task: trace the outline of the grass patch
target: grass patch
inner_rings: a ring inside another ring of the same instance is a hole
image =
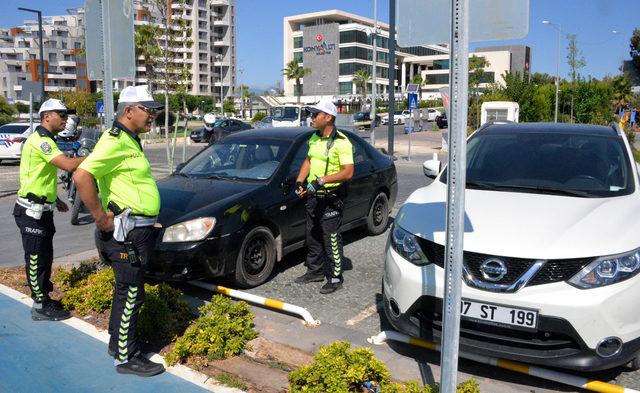
[[[236,388],[245,391],[249,387],[244,383],[242,379],[235,375],[223,372],[214,375],[214,378],[220,383],[229,387]]]

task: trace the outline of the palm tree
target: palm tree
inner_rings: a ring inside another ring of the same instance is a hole
[[[134,35],[134,41],[136,57],[141,56],[143,57],[145,64],[145,71],[147,82],[152,92],[154,90],[152,84],[155,79],[155,74],[154,70],[157,59],[162,53],[156,38],[160,35],[157,27],[150,25],[141,25],[136,27]]]
[[[419,85],[418,86],[418,97],[420,101],[421,99],[421,93],[422,87],[425,81],[424,80],[420,74],[416,74],[411,80],[410,83]]]
[[[371,78],[370,73],[366,69],[362,68],[357,70],[353,75],[353,82],[356,86],[356,88],[359,88],[363,98],[363,103],[366,99],[367,85]]]
[[[632,86],[630,81],[626,76],[620,75],[613,79],[612,83],[613,93],[612,105],[616,113],[621,108],[627,105],[632,101],[633,97],[631,90]]]
[[[295,86],[298,103],[302,102],[301,101],[301,95],[302,91],[300,80],[310,73],[312,69],[306,69],[300,66],[298,60],[294,59],[287,63],[286,68],[282,70],[284,76],[289,80],[295,80],[296,85]]]

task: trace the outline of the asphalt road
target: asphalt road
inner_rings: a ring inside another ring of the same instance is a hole
[[[381,308],[381,279],[383,272],[384,250],[388,235],[388,231],[378,236],[370,237],[357,229],[342,234],[345,242],[344,253],[351,263],[345,263],[349,269],[344,274],[345,280],[344,289],[330,295],[319,295],[320,283],[302,285],[296,284],[292,281],[305,271],[304,262],[305,254],[303,249],[287,256],[277,265],[273,275],[268,282],[248,291],[255,294],[277,299],[306,308],[316,318],[327,324],[353,329],[371,336],[388,327]],[[68,214],[57,214],[55,219],[57,231],[54,241],[55,257],[83,252],[94,249],[93,236],[94,226],[91,222],[78,226],[70,226]],[[22,251],[19,234],[11,214],[15,196],[0,197],[0,219],[5,225],[0,226],[0,267],[17,266],[22,264]],[[421,162],[428,157],[415,154],[411,162],[401,157],[396,162],[399,186],[398,195],[392,214],[393,218],[399,207],[414,190],[427,185],[431,181],[422,174]],[[640,389],[640,372],[631,372],[620,368],[608,372],[589,376],[619,383],[629,388]],[[144,149],[158,179],[168,174],[164,145],[150,145]],[[3,163],[0,167],[0,186],[6,173],[17,170],[17,166]],[[186,155],[191,156],[204,147],[204,144],[191,144]],[[380,127],[376,132],[377,138],[386,137],[386,127]],[[401,125],[395,128],[396,139],[404,137]],[[480,366],[486,368],[481,374],[492,375],[497,371],[493,368]],[[420,134],[437,141],[440,133],[430,135]],[[558,385],[551,388],[567,392],[567,387]],[[222,285],[229,285],[223,280],[212,280]],[[177,156],[181,158],[181,149],[177,147]]]

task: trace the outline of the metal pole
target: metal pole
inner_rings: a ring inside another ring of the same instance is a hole
[[[377,18],[377,0],[374,0],[374,24],[372,36],[373,41],[372,60],[372,95],[371,93],[372,101],[372,108],[370,113],[372,121],[370,129],[370,141],[371,145],[375,147],[375,121],[376,111],[377,81],[376,77],[377,77]]]
[[[465,215],[464,200],[466,177],[466,137],[468,101],[468,87],[469,15],[468,11],[469,0],[451,0],[450,78],[451,92],[450,107],[449,160],[447,178],[447,209],[445,271],[445,288],[443,308],[443,327],[441,363],[441,393],[452,393],[456,391],[459,343],[460,311],[463,253],[463,242]]]
[[[44,67],[43,44],[43,40],[42,17],[42,13],[39,11],[37,11],[38,16],[39,34],[39,49],[40,63],[41,85],[41,101],[45,101],[45,76]]]
[[[395,109],[395,81],[396,77],[395,70],[395,51],[396,43],[395,39],[396,21],[396,0],[389,0],[389,42],[389,59],[388,66],[389,64],[388,101],[388,153],[390,156],[394,156],[394,128],[393,113]]]
[[[29,94],[29,119],[30,131],[32,132],[34,131],[33,126],[33,94],[31,91]]]
[[[101,0],[102,12],[102,40],[104,64],[103,84],[105,127],[109,127],[113,123],[114,117],[113,87],[112,74],[110,31],[110,24],[109,5],[107,0]]]
[[[559,77],[560,61],[560,52],[561,30],[559,24],[557,30],[558,34],[557,45],[557,64],[556,81],[555,102],[555,106],[554,123],[558,123],[558,112],[559,90],[559,85],[560,81]]]

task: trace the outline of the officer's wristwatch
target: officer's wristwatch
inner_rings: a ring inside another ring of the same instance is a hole
[[[323,178],[319,177],[316,180],[317,182],[320,187],[324,186],[325,182],[324,182]]]

